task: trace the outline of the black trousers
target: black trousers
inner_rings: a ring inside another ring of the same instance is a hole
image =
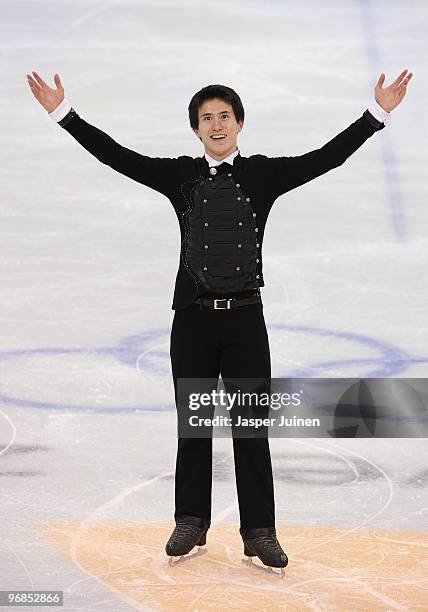
[[[171,333],[170,353],[175,390],[177,400],[177,381],[181,378],[218,378],[221,373],[222,378],[264,378],[270,381],[271,367],[268,337],[261,304],[253,304],[230,310],[214,310],[193,304],[187,309],[175,311]],[[273,479],[268,437],[234,437],[233,442],[235,471],[240,517],[240,526],[244,529],[275,526]],[[212,463],[212,437],[190,438],[178,437],[178,443],[175,478],[175,520],[184,515],[211,519]]]

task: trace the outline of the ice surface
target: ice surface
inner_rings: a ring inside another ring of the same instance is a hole
[[[129,148],[151,156],[202,155],[200,144],[188,125],[187,106],[193,93],[208,83],[225,83],[238,91],[246,109],[246,121],[238,143],[242,154],[297,155],[319,147],[361,115],[373,98],[374,84],[382,71],[388,84],[405,67],[415,72],[403,104],[393,112],[389,126],[371,138],[345,165],[280,198],[273,207],[264,238],[264,311],[270,338],[274,376],[428,376],[426,167],[428,162],[424,75],[427,8],[423,2],[329,2],[219,1],[214,3],[131,0],[102,3],[34,0],[4,3],[0,28],[2,77],[1,112],[0,373],[0,466],[1,488],[0,589],[63,589],[66,593],[64,610],[182,609],[209,609],[207,600],[181,599],[185,573],[165,574],[162,543],[172,525],[175,421],[168,349],[172,295],[179,255],[179,231],[174,211],[167,199],[103,166],[49,119],[31,94],[24,75],[34,69],[52,85],[54,72],[60,73],[67,96],[79,114]],[[301,584],[305,564],[305,583],[280,593],[291,609],[411,609],[421,606],[427,517],[427,455],[425,439],[365,440],[275,439],[271,443],[276,485],[277,521],[294,554],[290,568],[292,584]],[[235,590],[237,609],[266,602],[269,584],[247,601],[251,578],[235,576],[241,547],[233,530],[238,518],[230,440],[216,440],[213,500],[214,527],[220,530],[217,569],[229,563],[222,577],[210,565],[208,587],[226,580]],[[322,529],[333,529],[349,562],[352,537],[367,530],[384,545],[373,557],[385,574],[375,577],[356,578],[352,566],[335,566],[338,552],[324,545],[325,566],[304,552]],[[115,542],[111,524],[136,526],[126,553],[135,566],[118,575],[124,559],[116,559],[114,549],[96,545]],[[387,585],[394,572],[381,558],[399,559],[393,539],[414,562],[404,566],[402,592]],[[309,581],[321,578],[332,580],[338,600]],[[145,524],[155,534],[152,548],[142,550]],[[356,589],[352,603],[340,589],[346,583]]]

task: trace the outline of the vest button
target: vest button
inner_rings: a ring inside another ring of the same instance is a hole
[[[256,217],[256,213],[254,211],[253,216],[254,217]]]
[[[256,279],[259,279],[260,277],[260,275],[256,275]]]
[[[208,249],[209,248],[207,244],[205,244],[204,247],[206,249]]]
[[[208,180],[212,181],[213,180],[210,176]]]
[[[257,242],[256,247],[259,248],[260,244],[258,243]]]
[[[217,169],[215,167],[211,167],[209,170],[210,174],[214,176],[215,175],[217,174]]]
[[[258,262],[260,261],[257,257],[256,262],[256,263],[260,263]]]
[[[207,271],[208,268],[205,266],[203,269],[203,271]]]
[[[243,224],[242,221],[239,221],[238,224],[240,226],[244,225]]]
[[[208,222],[205,222],[204,225],[206,227],[208,227],[209,223],[208,225]]]
[[[255,228],[255,232],[258,232],[258,228]]]
[[[237,188],[240,188],[240,184],[238,182],[236,185]]]
[[[241,199],[241,197],[238,196],[237,199],[239,202]]]
[[[246,199],[247,202],[250,202],[250,198],[248,196]]]
[[[207,203],[207,199],[203,199],[203,202],[206,203]]]
[[[231,177],[232,175],[232,173],[228,173],[228,177]]]
[[[240,244],[238,244],[237,247],[240,248],[243,246]]]
[[[236,268],[236,271],[240,271],[240,267],[238,265]]]

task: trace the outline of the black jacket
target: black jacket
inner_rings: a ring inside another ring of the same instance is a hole
[[[217,167],[218,172],[232,172],[233,180],[240,184],[245,194],[250,197],[253,209],[257,214],[260,242],[262,242],[266,221],[272,205],[279,196],[341,165],[370,137],[385,126],[366,110],[362,116],[322,147],[299,156],[292,157],[269,157],[258,154],[243,158],[239,153],[233,161],[233,168],[224,162]],[[72,108],[59,124],[68,132],[87,150],[100,161],[122,174],[159,192],[169,198],[177,215],[180,226],[182,246],[185,238],[183,215],[191,204],[191,190],[203,178],[210,178],[209,166],[204,156],[196,158],[185,156],[170,158],[148,157],[123,147],[102,131],[83,120]],[[185,265],[182,248],[172,307],[175,311],[184,308],[206,291],[188,272]],[[260,287],[264,284],[261,274]]]

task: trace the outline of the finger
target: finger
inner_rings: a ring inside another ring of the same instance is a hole
[[[41,89],[37,86],[33,85],[34,84],[29,83],[30,89],[34,92],[41,93]]]
[[[408,71],[406,68],[395,80],[392,84],[393,86],[397,86],[401,81],[405,75]]]
[[[39,75],[34,71],[32,71],[32,73],[34,76],[34,77],[38,83],[41,87],[49,87]]]
[[[39,101],[41,100],[41,95],[39,90],[34,87],[32,87],[30,86],[31,91],[35,98]]]
[[[31,76],[27,74],[27,80],[30,86],[40,89],[41,92],[41,88],[37,83]]]
[[[413,73],[410,73],[404,80],[400,85],[398,88],[400,90],[404,90],[405,92],[408,83],[413,75]]]
[[[382,73],[381,74],[376,85],[377,87],[381,87],[385,80],[385,75],[386,74]]]
[[[39,86],[33,85],[33,84],[29,82],[29,84],[30,88],[33,93],[37,93],[37,95],[42,95],[42,90]]]
[[[58,74],[55,74],[54,77],[54,81],[57,87],[57,89],[63,88],[60,78]]]

